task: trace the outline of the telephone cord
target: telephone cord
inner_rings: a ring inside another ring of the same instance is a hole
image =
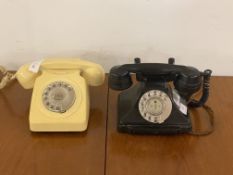
[[[212,109],[208,106],[206,105],[201,106],[205,109],[209,116],[209,118],[210,128],[208,130],[204,131],[196,131],[194,130],[190,131],[190,134],[198,136],[202,136],[211,134],[214,130],[214,113]]]
[[[12,81],[16,78],[16,74],[12,73],[8,71],[2,66],[0,66],[0,71],[2,75],[2,79],[0,81],[0,89],[2,89]]]

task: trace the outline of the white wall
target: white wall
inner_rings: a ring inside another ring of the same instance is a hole
[[[119,0],[0,0],[0,64],[6,66],[10,69],[16,69],[22,64],[44,57],[50,57],[54,56],[65,57],[80,57],[95,61],[104,65],[107,71],[112,65],[127,63],[131,62],[133,57],[142,57],[144,62],[167,62],[167,58],[171,56],[176,57],[176,63],[195,66],[201,69],[209,68],[213,69],[215,75],[233,75],[233,0]]]

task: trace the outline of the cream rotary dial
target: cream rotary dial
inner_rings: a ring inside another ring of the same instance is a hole
[[[74,103],[76,98],[75,96],[75,92],[71,85],[70,85],[67,83],[60,81],[56,81],[58,82],[54,82],[48,85],[43,92],[43,93],[42,97],[44,106],[49,110],[54,112],[63,113],[67,111]]]
[[[153,123],[163,123],[169,116],[171,112],[172,108],[172,103],[170,99],[167,94],[162,91],[158,90],[150,90],[143,94],[140,99],[138,105],[139,111],[142,117],[146,120]]]

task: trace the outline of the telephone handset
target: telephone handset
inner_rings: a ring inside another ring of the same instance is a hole
[[[191,132],[192,128],[191,122],[188,110],[188,107],[199,107],[204,105],[208,98],[209,92],[209,81],[211,74],[211,70],[207,70],[203,72],[198,71],[197,68],[178,65],[174,65],[174,58],[169,58],[169,64],[155,63],[141,63],[140,58],[135,58],[135,64],[127,64],[113,67],[110,71],[109,80],[109,87],[115,90],[125,90],[118,95],[118,130],[122,132],[149,134],[169,134]],[[191,96],[199,90],[203,86],[203,93],[201,99],[198,101],[191,100]],[[131,73],[135,73],[138,83],[129,89],[132,84]],[[173,82],[173,89],[170,85],[169,82]]]
[[[83,131],[87,129],[89,114],[89,94],[88,85],[95,86],[99,86],[104,82],[105,76],[103,68],[99,65],[89,61],[78,59],[44,59],[43,61],[36,64],[28,64],[23,66],[16,72],[15,77],[25,89],[29,89],[33,88],[33,92],[31,102],[29,120],[31,131]]]

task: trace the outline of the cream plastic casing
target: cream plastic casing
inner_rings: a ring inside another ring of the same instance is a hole
[[[89,114],[89,93],[87,85],[84,78],[79,75],[79,71],[65,71],[61,73],[52,71],[45,71],[41,77],[37,78],[34,86],[31,104],[29,117],[30,129],[32,131],[83,131],[87,129]],[[45,88],[51,83],[56,81],[62,81],[67,83],[71,85],[75,91],[76,97],[75,101],[71,108],[64,113],[59,113],[51,111],[45,108],[43,103],[42,94]]]
[[[23,87],[28,89],[33,87],[33,92],[31,102],[29,119],[30,129],[32,131],[42,131],[46,132],[59,131],[83,131],[87,129],[88,124],[90,103],[89,102],[89,90],[88,85],[98,86],[104,82],[104,72],[101,66],[97,65],[97,64],[77,59],[50,59],[44,61],[41,66],[39,73],[33,73],[28,70],[29,65],[26,65],[20,68],[16,75],[19,82]],[[64,82],[72,86],[74,90],[76,97],[74,103],[67,111],[63,113],[55,112],[48,110],[43,103],[42,95],[47,86],[52,83],[57,81]]]

